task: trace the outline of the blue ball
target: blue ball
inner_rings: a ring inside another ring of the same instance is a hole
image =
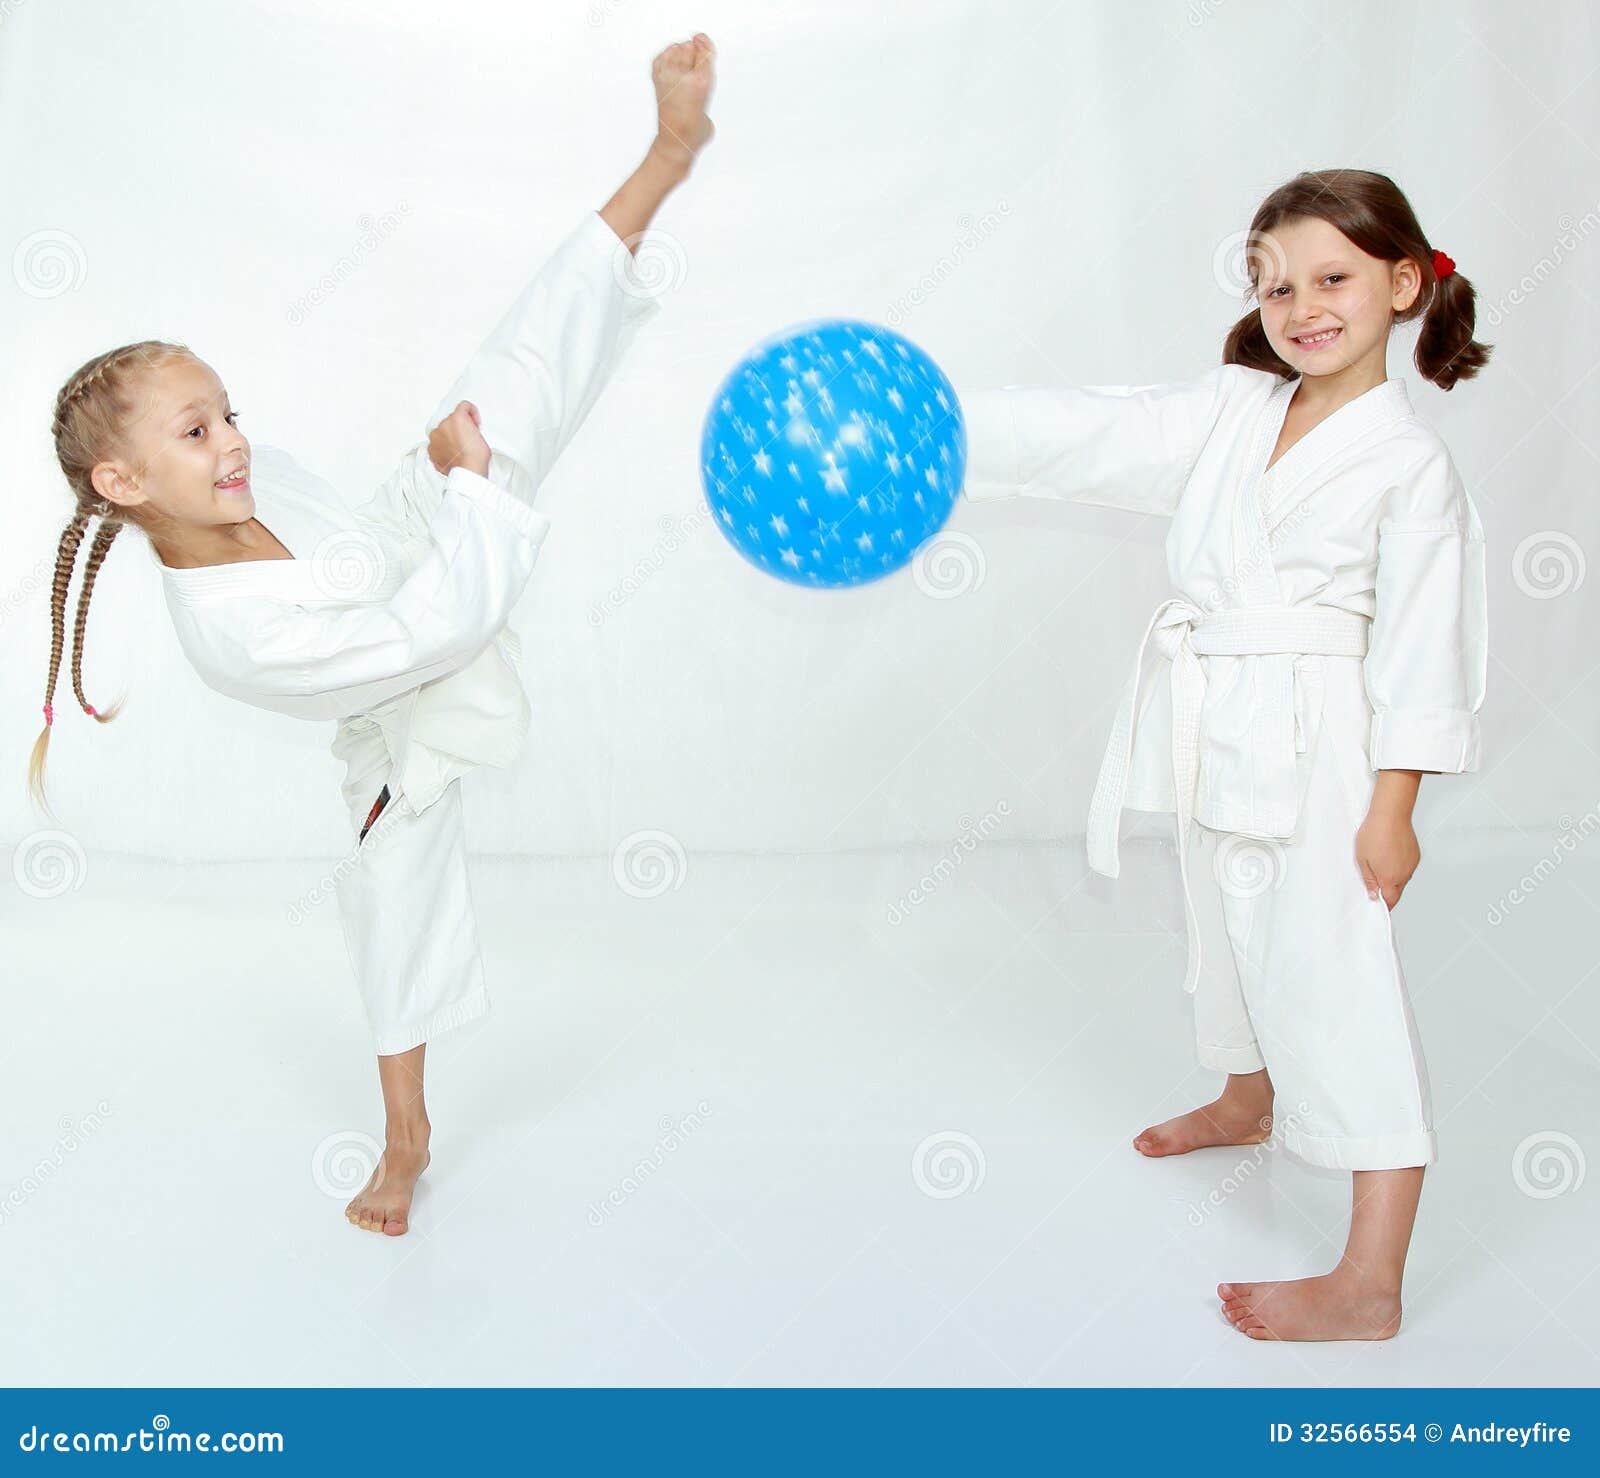
[[[789,582],[812,587],[862,585],[904,565],[945,524],[964,479],[966,431],[955,391],[938,366],[916,345],[881,325],[849,319],[821,319],[792,326],[762,341],[725,377],[713,400],[702,431],[701,469],[706,498],[718,529],[754,565]]]

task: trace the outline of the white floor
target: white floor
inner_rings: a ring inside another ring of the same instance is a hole
[[[9,1338],[0,1345],[0,1382],[20,1384],[978,1384],[1594,1384],[1600,1376],[1600,1278],[1595,1277],[1596,1177],[1580,1180],[1583,1154],[1600,1146],[1600,1014],[1595,987],[1596,863],[1578,853],[1497,924],[1487,914],[1551,842],[1520,836],[1435,846],[1396,915],[1433,1078],[1442,1159],[1428,1177],[1408,1278],[1406,1328],[1387,1344],[1255,1344],[1222,1322],[1212,1290],[1219,1279],[1302,1275],[1329,1266],[1342,1240],[1349,1180],[1271,1152],[1218,1150],[1152,1163],[1128,1145],[1137,1129],[1212,1095],[1221,1079],[1192,1065],[1172,852],[1156,835],[1126,846],[1122,883],[1084,877],[1080,848],[983,844],[898,925],[886,916],[939,853],[755,859],[691,856],[682,887],[655,898],[627,897],[607,860],[473,865],[495,1011],[429,1048],[433,1157],[405,1238],[354,1231],[340,1209],[366,1170],[324,1143],[382,1130],[375,1074],[331,899],[295,925],[284,912],[326,870],[310,864],[186,869],[96,858],[82,887],[54,899],[9,895],[0,1195],[0,1269]]]

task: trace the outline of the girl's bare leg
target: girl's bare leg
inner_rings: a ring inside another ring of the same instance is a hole
[[[689,41],[669,46],[654,59],[652,74],[658,104],[658,131],[644,159],[599,212],[615,234],[633,251],[636,237],[647,228],[666,196],[687,177],[695,157],[715,132],[705,110],[714,84],[714,46],[703,32]],[[371,1179],[346,1207],[347,1219],[361,1228],[397,1236],[407,1232],[410,1206],[416,1182],[430,1160],[428,1146],[431,1129],[423,1098],[424,1044],[405,1052],[377,1058],[386,1112],[386,1146]],[[382,808],[382,798],[368,818],[369,826]]]
[[[423,1096],[424,1059],[426,1048],[426,1042],[408,1051],[377,1058],[386,1115],[386,1145],[369,1183],[347,1204],[346,1218],[362,1229],[398,1236],[407,1232],[410,1205],[417,1180],[429,1161],[430,1126]]]
[[[1316,1277],[1272,1282],[1218,1284],[1225,1316],[1242,1332],[1257,1339],[1319,1340],[1336,1339],[1386,1339],[1400,1329],[1403,1270],[1417,1210],[1425,1166],[1353,1172],[1351,1225],[1345,1251],[1334,1271]]]

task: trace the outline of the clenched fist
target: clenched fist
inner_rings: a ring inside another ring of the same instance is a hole
[[[446,475],[455,467],[462,466],[480,475],[487,475],[492,451],[481,433],[477,408],[468,401],[461,401],[453,412],[429,433],[428,450],[430,459],[437,470]]]

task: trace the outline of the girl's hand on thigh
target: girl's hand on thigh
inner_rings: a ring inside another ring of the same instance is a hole
[[[1391,911],[1420,863],[1420,847],[1409,816],[1375,808],[1369,812],[1356,834],[1355,851],[1370,900],[1381,896]]]

